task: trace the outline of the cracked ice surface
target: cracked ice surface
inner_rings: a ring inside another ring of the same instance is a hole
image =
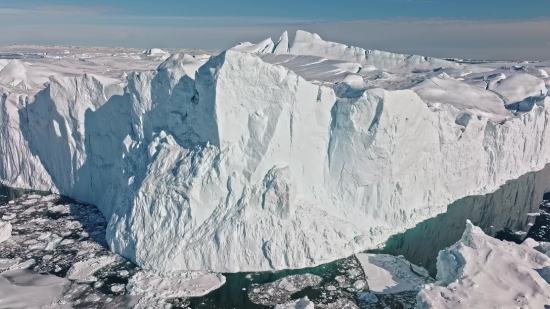
[[[96,205],[107,219],[107,242],[113,251],[146,268],[161,271],[199,270],[236,272],[311,267],[379,246],[388,238],[446,210],[447,205],[463,197],[492,193],[507,181],[543,168],[550,158],[549,99],[546,92],[548,63],[511,64],[469,63],[362,49],[322,40],[318,35],[300,31],[292,43],[286,34],[276,43],[268,39],[257,45],[249,43],[215,56],[173,54],[154,70],[138,60],[135,73],[104,76],[86,66],[76,74],[53,74],[44,88],[32,83],[44,78],[23,61],[5,63],[0,106],[0,181],[11,186],[53,191]],[[57,240],[51,234],[31,245],[54,246]],[[63,58],[61,63],[73,63]]]

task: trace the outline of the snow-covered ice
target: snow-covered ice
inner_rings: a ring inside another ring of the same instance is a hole
[[[522,245],[495,239],[484,234],[483,231],[468,221],[462,239],[452,246],[439,253],[437,265],[437,282],[425,286],[418,295],[418,308],[546,308],[550,303],[550,257],[532,248],[528,244]]]
[[[547,86],[548,79],[539,72],[549,64],[470,64],[419,56],[373,51],[322,40],[318,35],[300,31],[291,44],[286,33],[275,43],[270,39],[257,44],[246,43],[213,57],[195,54],[179,55],[175,52],[162,63],[137,51],[95,54],[91,51],[73,50],[55,52],[57,67],[51,58],[26,59],[22,63],[50,76],[47,85],[34,85],[27,75],[12,73],[3,85],[0,109],[0,178],[7,186],[55,191],[98,206],[108,221],[107,240],[111,249],[143,267],[160,271],[197,270],[230,271],[251,271],[307,267],[338,259],[382,244],[386,239],[446,210],[447,205],[463,197],[492,193],[507,181],[541,169],[550,159]],[[12,84],[30,80],[22,89]]]

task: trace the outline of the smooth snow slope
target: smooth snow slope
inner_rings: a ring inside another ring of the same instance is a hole
[[[97,205],[109,221],[107,237],[112,249],[144,267],[162,271],[181,270],[248,271],[305,267],[333,260],[379,245],[389,237],[445,210],[447,205],[462,197],[492,192],[507,181],[543,167],[550,159],[548,97],[537,98],[528,111],[506,108],[497,90],[476,87],[470,74],[489,76],[488,70],[437,59],[368,51],[322,40],[315,35],[299,32],[294,43],[286,48],[285,35],[273,49],[291,60],[274,65],[266,53],[267,40],[259,50],[246,43],[246,52],[230,50],[212,58],[172,55],[157,70],[130,74],[124,83],[106,83],[94,75],[52,77],[48,86],[35,96],[4,92],[0,113],[0,178],[8,185],[55,191]],[[430,85],[444,79],[443,93]],[[472,89],[472,93],[460,99],[458,89]],[[297,67],[321,62],[314,71]],[[531,91],[520,90],[516,94],[532,95]],[[322,73],[325,80],[314,79]]]

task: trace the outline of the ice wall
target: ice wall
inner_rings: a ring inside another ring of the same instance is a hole
[[[482,115],[472,115],[458,108],[435,109],[422,100],[415,91],[357,88],[347,83],[326,87],[313,84],[285,67],[267,63],[258,55],[230,50],[208,60],[174,54],[155,71],[131,74],[126,84],[105,85],[92,76],[52,78],[48,87],[24,104],[14,103],[14,94],[6,94],[2,104],[2,115],[0,170],[4,183],[14,186],[56,190],[63,194],[97,205],[109,221],[107,237],[112,249],[144,267],[159,270],[180,270],[249,271],[306,267],[337,259],[380,244],[389,237],[445,210],[447,205],[462,197],[492,192],[507,181],[543,167],[550,159],[550,149],[547,140],[550,99],[537,100],[530,111],[496,124]]]

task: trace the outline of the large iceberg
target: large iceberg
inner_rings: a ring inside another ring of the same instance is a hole
[[[0,178],[5,185],[57,192],[98,206],[109,222],[107,236],[111,249],[145,268],[166,271],[180,270],[251,271],[306,267],[334,260],[381,244],[391,236],[445,211],[448,204],[465,196],[491,193],[509,180],[544,167],[550,160],[550,144],[547,140],[550,100],[540,88],[546,81],[534,76],[518,77],[524,88],[514,91],[515,83],[479,87],[479,75],[488,80],[494,70],[432,58],[371,51],[324,41],[315,34],[298,32],[292,45],[285,33],[277,44],[265,40],[258,46],[248,43],[210,58],[173,54],[155,70],[130,74],[123,83],[108,82],[92,74],[74,77],[52,76],[46,88],[35,94],[4,86],[0,110]],[[530,74],[523,71],[505,72],[509,75]],[[531,103],[517,108],[512,104],[527,101]]]

